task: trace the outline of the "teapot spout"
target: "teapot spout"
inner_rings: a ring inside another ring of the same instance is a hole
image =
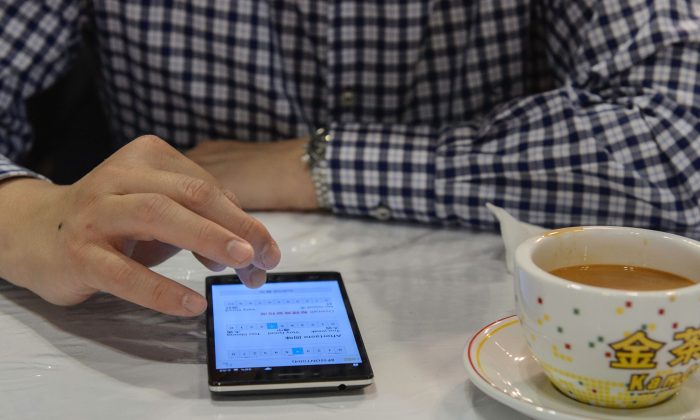
[[[532,236],[536,236],[549,230],[544,228],[517,220],[502,208],[489,203],[485,203],[487,208],[496,218],[499,222],[500,226],[501,234],[505,247],[505,254],[507,269],[512,274],[514,270],[514,257],[515,249],[524,241]]]

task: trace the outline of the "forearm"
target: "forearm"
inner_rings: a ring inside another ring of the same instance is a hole
[[[700,20],[681,3],[652,2],[644,7],[632,7],[626,2],[593,4],[552,2],[541,19],[545,47],[559,87],[551,90],[517,98],[476,119],[452,122],[441,127],[404,124],[335,123],[330,153],[333,210],[338,213],[374,215],[385,206],[393,219],[460,224],[478,228],[496,226],[483,205],[488,200],[506,207],[517,216],[534,223],[556,226],[588,223],[636,225],[686,233],[700,237],[700,148],[696,140],[700,135],[700,76],[699,67]]]
[[[698,202],[700,183],[692,163],[700,161],[700,155],[693,144],[678,138],[674,127],[699,127],[690,112],[681,119],[674,116],[684,107],[670,100],[654,103],[637,97],[639,107],[631,109],[587,92],[563,88],[513,102],[503,111],[479,122],[436,129],[403,125],[344,124],[335,126],[333,148],[330,153],[333,210],[337,213],[374,216],[378,208],[387,207],[393,219],[438,223],[455,223],[474,228],[495,228],[495,221],[483,206],[487,201],[503,206],[523,220],[549,226],[589,224],[636,225],[695,235],[700,233]],[[691,134],[686,138],[697,138],[700,133]]]
[[[45,240],[58,229],[58,223],[52,219],[50,209],[46,204],[55,193],[64,187],[56,186],[46,181],[38,179],[25,177],[15,177],[0,181],[0,238],[0,277],[20,286],[29,288],[32,277],[29,272],[30,268],[35,269],[40,266],[41,253],[35,252],[41,248],[39,243]],[[34,232],[42,232],[41,236],[34,236]]]
[[[288,210],[299,211],[318,210],[318,204],[308,165],[302,159],[309,138],[300,138],[268,143],[255,143],[236,141],[211,141],[203,142],[193,149],[187,152],[187,156],[208,171],[222,185],[229,190],[235,192],[239,205],[245,210]]]

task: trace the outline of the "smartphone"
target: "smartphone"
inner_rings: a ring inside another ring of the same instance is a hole
[[[294,272],[290,273],[268,273],[267,284],[257,289],[247,288],[236,275],[221,275],[206,277],[207,312],[208,382],[211,392],[229,394],[247,394],[328,390],[343,390],[363,387],[373,383],[373,372],[340,274],[336,272]]]

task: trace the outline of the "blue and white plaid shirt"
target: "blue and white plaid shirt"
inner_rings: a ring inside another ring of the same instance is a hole
[[[395,219],[493,228],[494,222],[483,206],[487,200],[508,209],[517,217],[541,225],[618,224],[650,227],[700,237],[700,6],[697,1],[489,0],[109,0],[2,0],[0,7],[0,155],[0,177],[27,173],[16,164],[31,146],[31,131],[25,115],[24,99],[52,84],[69,66],[80,39],[81,24],[94,26],[101,63],[100,83],[116,139],[124,143],[142,134],[153,133],[186,150],[204,138],[270,141],[305,136],[316,127],[329,127],[334,140],[328,150],[331,203],[336,214],[369,215],[387,207]]]

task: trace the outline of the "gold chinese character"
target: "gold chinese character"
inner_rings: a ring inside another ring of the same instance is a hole
[[[667,364],[672,367],[680,364],[684,365],[694,360],[700,360],[700,328],[687,327],[684,331],[674,334],[674,340],[683,340],[683,344],[679,345],[669,351],[676,357]]]
[[[656,367],[655,357],[658,350],[663,347],[665,343],[656,341],[649,338],[643,330],[639,330],[624,339],[614,343],[609,344],[615,351],[616,360],[610,362],[610,367],[621,369],[652,369]]]

